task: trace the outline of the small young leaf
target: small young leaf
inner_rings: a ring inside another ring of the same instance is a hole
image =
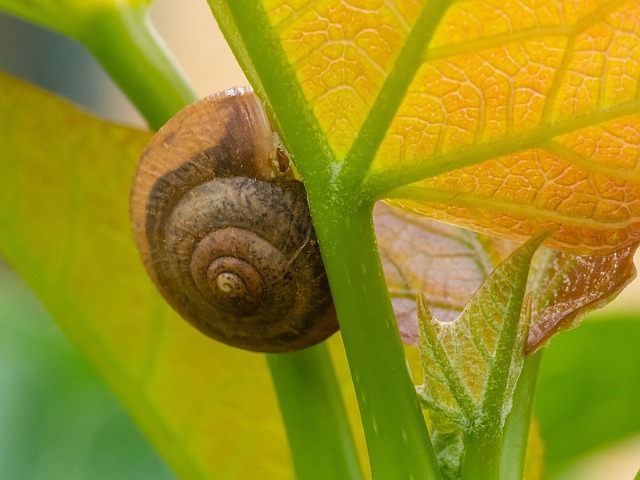
[[[518,244],[504,239],[494,238],[405,213],[379,203],[374,210],[378,241],[400,331],[405,343],[416,346],[418,337],[416,306],[417,291],[422,291],[434,315],[441,321],[451,321],[457,317],[466,303],[495,266],[502,261]],[[576,326],[586,313],[603,306],[616,297],[635,276],[633,254],[637,245],[603,256],[582,257],[541,248],[534,257],[528,288],[532,293],[532,317],[527,349],[528,354],[543,345],[557,332]]]
[[[440,415],[459,425],[464,432],[477,432],[501,427],[511,406],[511,397],[522,366],[530,316],[530,303],[522,313],[524,298],[531,259],[546,235],[538,235],[514,252],[491,273],[476,292],[455,321],[443,323],[432,317],[422,295],[418,299],[418,314],[420,326],[419,348],[424,380],[420,393],[424,403]]]
[[[432,314],[442,322],[451,321],[458,317],[473,294],[496,266],[518,247],[514,241],[493,239],[464,229],[410,214],[379,202],[374,211],[376,234],[386,277],[403,340],[410,345],[417,345],[418,331],[416,308],[417,292],[424,294]]]

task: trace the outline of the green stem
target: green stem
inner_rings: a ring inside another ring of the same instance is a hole
[[[539,352],[526,359],[513,398],[513,407],[506,420],[505,426],[502,432],[496,428],[489,428],[477,433],[471,432],[464,436],[465,451],[462,466],[462,479],[467,480],[493,480],[504,479],[515,480],[523,478],[528,435],[535,388],[539,366],[542,354]]]
[[[478,432],[473,432],[465,435],[464,442],[464,456],[462,464],[462,480],[500,480],[501,437],[499,429],[490,429],[489,431],[485,430]]]
[[[315,209],[314,218],[340,323],[344,343],[358,400],[369,453],[373,478],[389,479],[441,479],[429,436],[408,369],[388,293],[376,244],[370,206],[358,208],[353,203],[340,206],[327,202]],[[321,198],[323,189],[313,183],[320,192],[310,192],[310,199],[316,193]]]
[[[321,480],[332,479],[359,480],[363,478],[359,462],[359,456],[354,444],[339,386],[335,377],[329,353],[324,343],[298,352],[267,355],[267,357],[288,437],[297,479],[302,480]]]
[[[440,478],[435,456],[407,367],[376,246],[370,205],[363,203],[361,184],[363,172],[341,169],[307,100],[262,2],[256,0],[208,1],[226,37],[253,85],[268,98],[286,145],[295,158],[298,170],[303,177],[339,320],[365,432],[373,476],[381,479]]]
[[[512,409],[506,419],[503,435],[501,474],[503,479],[519,479],[523,478],[530,425],[536,385],[542,354],[542,350],[527,358],[526,359],[514,393]]]
[[[81,36],[81,40],[99,61],[114,81],[131,101],[148,123],[151,129],[157,130],[178,111],[195,100],[196,95],[159,38],[147,18],[145,9],[140,7],[133,8],[125,2],[118,2],[118,9],[106,8],[93,16],[91,21],[87,22],[86,34]]]

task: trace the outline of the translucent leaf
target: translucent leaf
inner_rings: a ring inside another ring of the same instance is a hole
[[[201,335],[170,310],[147,277],[132,243],[129,222],[129,189],[137,159],[151,134],[98,121],[64,102],[16,80],[0,74],[0,251],[32,288],[54,318],[114,390],[180,478],[291,478],[286,441],[263,357],[220,345]]]
[[[536,264],[537,273],[533,276],[530,287],[535,293],[533,309],[535,313],[530,332],[528,350],[532,351],[540,346],[555,333],[576,326],[588,312],[606,305],[635,277],[634,253],[637,246],[604,256],[582,257],[549,251],[542,253]]]
[[[285,138],[297,162],[331,162],[331,172],[366,172],[362,189],[373,198],[388,198],[403,209],[481,231],[523,241],[539,231],[556,230],[547,246],[581,255],[607,254],[640,243],[640,89],[640,3],[636,0],[516,0],[388,0],[349,1],[339,0],[209,0],[210,5],[253,83],[273,102]],[[314,145],[316,157],[305,151],[305,143]]]
[[[474,292],[489,274],[517,245],[513,242],[476,233],[405,213],[379,203],[375,211],[376,230],[386,276],[402,337],[407,344],[416,345],[418,336],[417,316],[415,306],[418,290],[423,293],[435,317],[443,321],[450,321],[457,317]],[[629,247],[621,251],[603,256],[582,257],[541,248],[533,260],[533,273],[529,278],[528,288],[532,293],[532,317],[527,349],[529,353],[547,342],[553,334],[576,325],[590,311],[603,306],[616,297],[635,276],[633,253],[637,247]]]
[[[92,368],[54,324],[17,276],[8,270],[0,257],[0,380],[0,423],[3,434],[2,447],[0,451],[0,479],[29,479],[40,478],[72,480],[100,479],[105,480],[177,480],[140,432]]]
[[[523,245],[497,266],[471,298],[458,318],[451,322],[442,322],[433,318],[423,296],[418,296],[419,346],[424,382],[420,390],[423,402],[438,414],[454,422],[466,432],[477,432],[502,425],[511,406],[511,399],[516,381],[521,371],[530,319],[530,308],[522,309],[531,259],[544,237],[538,236]]]

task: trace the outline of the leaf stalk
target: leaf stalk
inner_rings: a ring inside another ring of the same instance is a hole
[[[523,478],[524,472],[529,433],[538,374],[543,352],[541,350],[526,358],[514,393],[512,410],[507,416],[503,432],[501,470],[501,476],[505,479],[518,479]]]
[[[157,130],[178,111],[196,99],[196,94],[148,20],[146,8],[141,6],[133,7],[126,2],[117,2],[118,8],[105,8],[95,13],[89,20],[80,39],[102,65],[110,76],[134,105],[147,122],[151,129]]]
[[[341,205],[327,203],[315,205],[314,219],[325,262],[358,401],[369,453],[373,478],[392,479],[441,479],[434,452],[409,372],[389,296],[376,243],[371,211],[372,205],[360,205],[348,201]],[[310,179],[308,185],[309,197],[322,196],[323,187]],[[337,193],[333,198],[340,198]]]
[[[362,480],[363,476],[346,412],[327,346],[323,343],[300,351],[281,354],[268,354],[267,358],[290,445],[296,476],[300,480],[324,480],[329,479]]]

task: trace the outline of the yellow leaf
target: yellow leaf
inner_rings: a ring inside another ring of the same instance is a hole
[[[25,279],[72,341],[88,356],[180,478],[290,478],[291,470],[285,437],[263,356],[236,350],[209,340],[180,319],[163,301],[148,278],[134,248],[129,225],[129,187],[139,155],[151,134],[109,124],[90,117],[64,102],[14,79],[0,74],[0,251]]]
[[[319,1],[263,0],[268,17],[281,40],[284,51],[295,72],[310,105],[337,158],[343,157],[347,153],[364,122],[371,106],[376,99],[420,12],[419,2],[408,0],[389,2],[378,0],[359,0],[346,2],[339,0]]]

